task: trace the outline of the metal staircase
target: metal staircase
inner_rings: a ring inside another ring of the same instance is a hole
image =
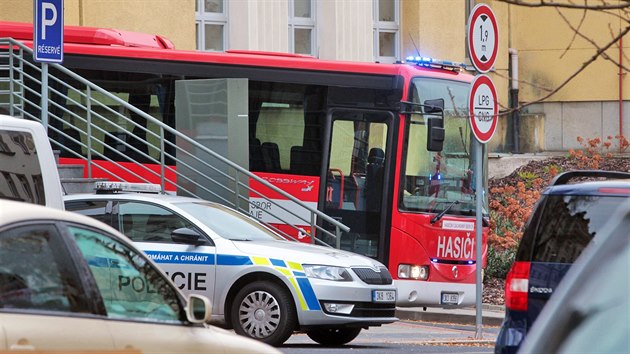
[[[110,180],[133,182],[159,183],[163,192],[173,189],[177,193],[191,196],[210,195],[213,200],[247,213],[253,205],[249,200],[250,195],[265,199],[284,214],[301,220],[299,225],[310,225],[310,233],[292,224],[293,230],[308,234],[313,242],[328,245],[320,240],[324,235],[337,241],[343,231],[349,231],[348,227],[318,210],[311,208],[291,195],[279,189],[245,169],[149,114],[59,64],[49,64],[48,88],[49,92],[48,109],[48,130],[52,147],[66,157],[85,165],[87,178],[107,176]],[[12,116],[41,121],[41,67],[30,60],[33,52],[27,46],[10,38],[0,38],[0,111]],[[262,192],[251,189],[248,181],[255,181],[271,193],[279,194],[291,202],[290,206],[280,204]],[[284,223],[291,224],[277,215],[271,215]],[[268,225],[286,236],[292,237],[272,225]],[[139,119],[147,120],[147,124],[138,124]],[[143,141],[142,146],[138,146],[137,141]],[[58,102],[69,102],[68,106]],[[116,175],[112,170],[121,171]]]

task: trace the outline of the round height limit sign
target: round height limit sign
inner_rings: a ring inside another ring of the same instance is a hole
[[[490,78],[486,75],[477,75],[472,83],[469,98],[469,102],[470,122],[472,130],[475,136],[480,143],[487,143],[492,137],[496,129],[498,118],[498,106],[496,89]]]
[[[478,4],[473,9],[468,20],[468,46],[472,63],[477,70],[482,73],[488,72],[494,64],[497,56],[499,39],[498,32],[497,22],[494,14],[490,7],[484,4]]]

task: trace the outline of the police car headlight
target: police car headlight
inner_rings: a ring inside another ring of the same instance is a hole
[[[320,265],[303,265],[304,272],[308,277],[313,278],[328,280],[337,281],[352,281],[352,278],[350,274],[345,268],[341,267],[330,266]]]

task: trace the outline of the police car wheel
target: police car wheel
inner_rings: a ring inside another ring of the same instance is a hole
[[[262,281],[258,281],[247,285],[236,294],[230,316],[236,333],[253,338],[274,346],[283,344],[292,334],[297,322],[293,299],[287,291],[274,283]]]
[[[307,335],[314,341],[324,346],[340,346],[348,343],[355,339],[359,334],[362,328],[326,328],[322,329],[320,328],[318,329],[314,329],[307,331]]]

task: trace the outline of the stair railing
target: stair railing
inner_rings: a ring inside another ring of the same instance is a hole
[[[340,248],[341,232],[349,231],[348,227],[333,218],[310,206],[201,144],[195,140],[59,64],[49,64],[49,91],[48,130],[53,148],[61,151],[63,155],[84,160],[87,166],[87,176],[92,179],[95,171],[108,175],[110,179],[121,181],[139,181],[150,183],[158,179],[163,193],[174,187],[179,195],[183,193],[196,197],[203,193],[208,194],[221,203],[246,213],[257,206],[244,194],[264,199],[284,214],[267,212],[279,223],[288,224],[295,233],[309,236],[314,244],[330,245],[315,236],[322,235]],[[32,50],[25,45],[10,38],[0,38],[0,104],[13,116],[41,121],[41,67],[25,57],[32,58]],[[292,202],[290,206],[283,205],[259,191],[252,189],[249,184],[250,179]],[[146,120],[147,124],[142,124],[130,118],[120,111],[133,112],[137,119]],[[288,238],[295,238],[286,232],[268,223],[264,224]],[[310,231],[305,230],[297,225],[310,225]],[[117,175],[111,171],[111,165],[121,172]]]

